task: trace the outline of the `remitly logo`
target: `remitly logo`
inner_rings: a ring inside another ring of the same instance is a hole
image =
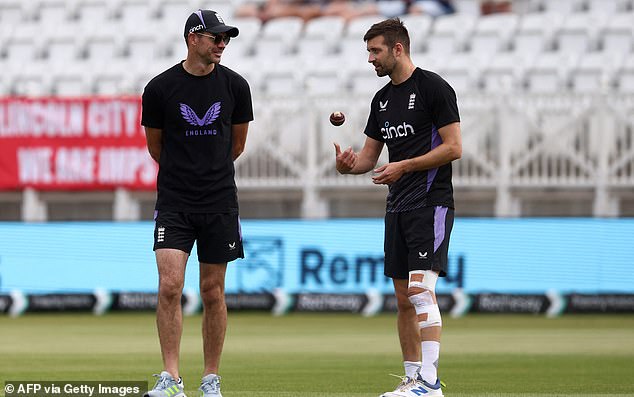
[[[215,102],[210,107],[202,118],[199,118],[194,110],[186,104],[180,102],[180,112],[184,120],[194,127],[204,127],[210,125],[219,117],[221,109],[221,102]],[[185,136],[204,135],[217,135],[217,130],[215,129],[208,130],[208,129],[201,130],[185,130]]]
[[[409,134],[413,135],[415,134],[413,126],[404,122],[396,126],[390,126],[390,122],[386,120],[384,128],[381,128],[381,132],[383,139],[392,139],[400,137],[405,137]]]

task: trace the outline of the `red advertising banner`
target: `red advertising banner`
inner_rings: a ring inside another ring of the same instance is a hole
[[[147,151],[144,130],[140,124],[141,110],[141,99],[136,97],[82,98],[52,98],[0,98],[0,190],[13,190],[31,187],[41,190],[104,190],[119,187],[145,190],[154,189],[158,167]]]

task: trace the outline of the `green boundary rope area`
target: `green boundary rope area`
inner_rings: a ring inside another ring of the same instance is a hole
[[[445,317],[441,351],[440,374],[447,386],[444,394],[449,397],[522,396],[634,396],[634,384],[630,375],[634,372],[634,315],[567,315],[551,319],[533,315],[471,315],[458,319]],[[402,372],[394,314],[363,317],[356,314],[324,314],[294,313],[281,317],[258,313],[231,313],[221,368],[223,395],[227,397],[289,397],[293,396],[375,397],[395,386],[395,379],[388,374]],[[123,313],[94,316],[87,314],[33,314],[15,318],[0,316],[0,383],[10,380],[69,381],[107,381],[140,380],[153,384],[152,373],[161,372],[160,354],[153,313]],[[202,366],[200,316],[185,317],[181,353],[181,371],[189,397],[197,396]]]

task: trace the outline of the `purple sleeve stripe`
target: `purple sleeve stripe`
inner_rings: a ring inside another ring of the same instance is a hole
[[[431,146],[430,151],[441,144],[442,140],[435,125],[432,125],[432,133]],[[427,181],[427,185],[426,187],[428,193],[437,173],[438,168],[428,169]]]

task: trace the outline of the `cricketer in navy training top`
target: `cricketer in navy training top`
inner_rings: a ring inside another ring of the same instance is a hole
[[[400,384],[392,391],[384,393],[381,397],[443,396],[441,384],[438,374],[438,366],[442,321],[435,294],[437,278],[446,276],[449,239],[454,219],[454,207],[451,162],[460,158],[462,153],[460,121],[455,92],[449,84],[435,73],[418,68],[413,63],[409,55],[410,43],[408,31],[398,17],[373,24],[363,38],[369,53],[368,62],[372,64],[378,76],[389,76],[390,81],[376,93],[371,102],[369,117],[364,132],[366,136],[364,146],[359,153],[349,148],[343,151],[335,142],[336,168],[340,174],[362,174],[374,170],[373,183],[388,186],[384,241],[385,259],[384,274],[393,279],[398,308],[397,325],[405,373]],[[375,168],[384,145],[388,148],[389,162]]]

